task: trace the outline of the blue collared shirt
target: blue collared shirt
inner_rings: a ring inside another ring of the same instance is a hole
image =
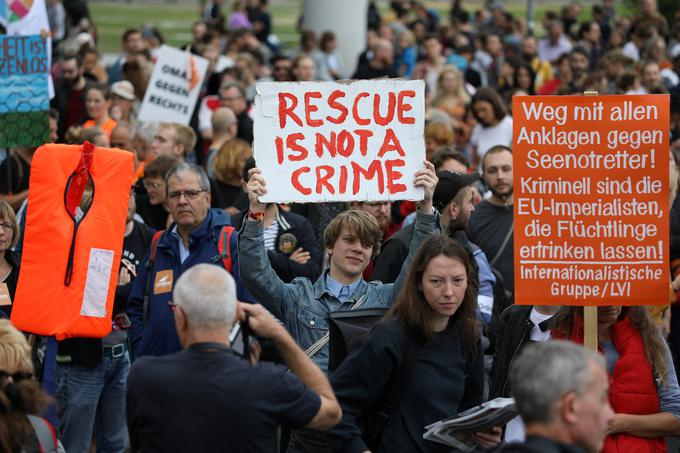
[[[329,272],[326,272],[325,278],[326,286],[329,292],[334,296],[341,302],[346,302],[358,287],[361,280],[361,277],[348,285],[344,285],[331,277]],[[340,294],[343,286],[349,286],[349,293],[341,297]]]
[[[171,231],[172,237],[176,239],[178,243],[180,258],[180,263],[184,263],[185,260],[189,257],[190,253],[189,248],[185,246],[182,238],[178,231],[177,225],[175,225]]]

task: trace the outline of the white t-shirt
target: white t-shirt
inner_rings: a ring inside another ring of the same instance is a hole
[[[473,129],[471,136],[470,142],[475,148],[480,161],[490,148],[497,145],[512,146],[513,132],[513,121],[511,117],[506,115],[497,125],[490,127],[484,127],[478,123]]]

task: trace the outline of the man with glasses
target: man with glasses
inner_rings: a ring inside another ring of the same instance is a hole
[[[204,169],[192,164],[181,163],[173,167],[165,177],[167,206],[174,221],[169,228],[153,239],[146,265],[141,268],[138,277],[134,282],[126,310],[131,320],[129,335],[135,355],[163,355],[180,351],[180,344],[174,326],[174,318],[168,307],[174,284],[183,272],[200,262],[224,266],[236,279],[239,301],[253,301],[241,283],[238,270],[237,233],[229,225],[231,220],[223,211],[210,209],[210,184]]]

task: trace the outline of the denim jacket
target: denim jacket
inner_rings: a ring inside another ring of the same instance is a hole
[[[328,330],[327,317],[330,312],[351,310],[355,303],[362,301],[361,308],[382,307],[390,306],[399,289],[420,244],[430,234],[438,230],[438,214],[417,213],[415,232],[409,253],[398,279],[392,284],[384,284],[379,281],[367,282],[362,279],[354,292],[346,302],[342,303],[327,290],[324,273],[314,283],[306,277],[297,277],[290,283],[282,282],[270,266],[264,244],[263,227],[261,222],[250,220],[245,221],[238,235],[238,245],[241,280],[252,296],[282,321],[300,347],[305,350],[311,346],[324,336]],[[311,358],[326,373],[328,365],[328,344]]]

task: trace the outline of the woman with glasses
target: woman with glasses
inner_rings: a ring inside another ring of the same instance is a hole
[[[19,331],[7,319],[0,319],[0,451],[10,453],[43,451],[44,452],[64,452],[63,448],[57,439],[53,427],[44,419],[35,415],[41,413],[49,402],[49,398],[40,388],[39,384],[33,377],[33,365],[31,359],[31,349],[23,334]]]
[[[19,239],[18,228],[14,211],[8,203],[4,201],[0,201],[0,318],[10,316],[19,273],[19,258],[9,249],[16,245]]]

